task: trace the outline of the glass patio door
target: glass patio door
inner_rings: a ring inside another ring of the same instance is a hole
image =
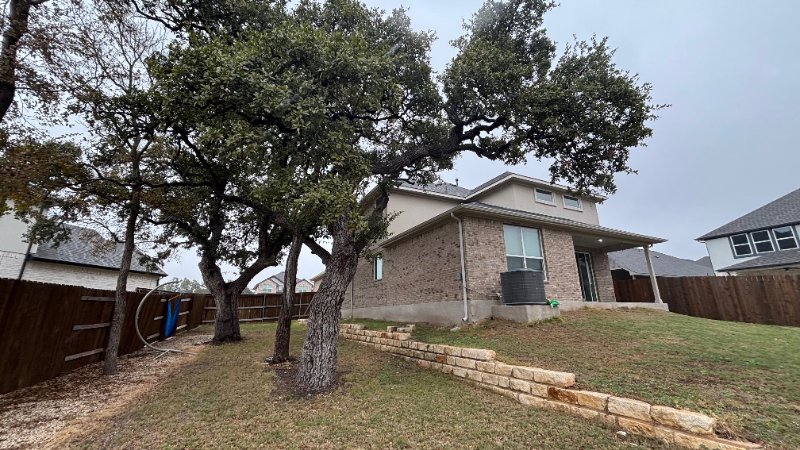
[[[576,259],[581,289],[584,301],[589,302],[598,302],[598,298],[595,281],[591,257],[590,253],[576,252]]]

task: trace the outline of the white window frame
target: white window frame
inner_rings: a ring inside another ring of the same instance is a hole
[[[303,293],[308,292],[308,287],[306,286],[298,286],[298,293]]]
[[[536,202],[551,206],[556,206],[556,194],[554,191],[545,189],[534,188],[534,199]],[[540,199],[537,194],[540,192],[549,193],[552,197],[552,202],[550,202]]]
[[[508,269],[508,264],[507,259],[509,256],[514,257],[523,257],[523,266],[527,268],[527,263],[526,259],[540,259],[542,263],[542,271],[544,276],[544,280],[547,281],[547,269],[544,255],[545,253],[541,229],[524,227],[517,225],[504,224],[503,230],[505,234],[505,227],[517,227],[520,231],[520,236],[522,247],[522,255],[509,254],[507,249],[503,248],[506,256],[507,271]],[[542,255],[541,257],[535,256],[529,256],[525,255],[525,249],[524,234],[522,233],[522,229],[526,229],[536,231],[539,237],[539,241],[541,249]],[[505,246],[505,237],[504,239],[504,248]]]
[[[797,250],[800,248],[800,244],[796,235],[794,226],[788,226],[773,228],[771,231],[774,238],[776,247],[776,251],[788,251]],[[775,230],[785,229],[783,228],[789,229],[791,235],[790,237],[778,238],[776,234],[775,235]],[[781,249],[780,246],[780,241],[792,240],[795,244],[795,248]]]
[[[379,281],[383,279],[383,259],[382,255],[377,255],[373,261],[373,281]]]
[[[774,253],[776,246],[769,229],[765,230],[760,230],[754,231],[749,233],[750,237],[750,241],[752,245],[752,250],[757,254]],[[757,248],[759,243],[764,243],[769,242],[772,248],[771,250],[761,251]],[[757,233],[766,233],[767,237],[767,240],[762,240],[756,241],[754,234]]]
[[[562,201],[565,209],[573,210],[578,211],[582,211],[582,202],[580,198],[579,197],[566,194],[562,194]],[[575,207],[567,205],[566,200],[567,197],[577,200],[579,206]]]
[[[731,235],[729,238],[729,243],[730,243],[734,258],[738,258],[751,257],[757,253],[754,250],[752,243],[750,239],[749,233],[741,233],[743,234]],[[751,253],[744,255],[739,255],[736,250],[736,246],[743,246],[746,244],[734,244],[733,238],[739,236],[744,236],[747,241],[747,245]]]
[[[272,285],[268,284],[267,284],[263,286],[264,292],[268,293],[272,293]]]

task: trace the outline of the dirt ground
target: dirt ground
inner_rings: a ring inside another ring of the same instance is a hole
[[[144,349],[119,359],[117,375],[108,377],[102,375],[102,362],[88,365],[54,379],[0,396],[0,449],[58,448],[63,440],[83,433],[94,427],[139,396],[155,386],[177,367],[194,359],[192,355],[170,353],[154,360],[158,353],[149,349]],[[185,333],[155,345],[157,346],[195,352],[201,351],[212,336]]]

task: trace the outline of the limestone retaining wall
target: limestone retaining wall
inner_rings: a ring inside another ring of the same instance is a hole
[[[339,336],[397,355],[424,368],[430,368],[468,380],[479,386],[513,399],[522,404],[559,410],[588,419],[599,421],[609,426],[616,427],[631,433],[658,439],[681,448],[694,449],[704,448],[724,450],[759,449],[759,445],[749,443],[719,439],[714,434],[716,419],[696,412],[671,408],[596,392],[568,389],[575,384],[575,374],[530,367],[509,365],[495,360],[495,351],[489,350],[457,347],[413,341],[409,332],[388,331],[384,332],[367,330],[361,324],[342,324]]]

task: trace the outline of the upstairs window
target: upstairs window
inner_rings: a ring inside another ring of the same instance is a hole
[[[272,293],[273,290],[273,286],[271,285],[264,285],[264,291],[268,293]]]
[[[563,195],[564,207],[568,209],[581,210],[582,208],[580,199],[577,197],[567,195]]]
[[[283,288],[282,286],[278,286],[277,289],[277,290],[279,293],[283,292]]]
[[[553,192],[536,188],[535,191],[535,199],[540,202],[555,205],[555,197]]]
[[[306,286],[302,286],[298,287],[298,292],[300,293],[304,293],[308,291],[308,287]]]
[[[382,256],[377,256],[374,261],[373,264],[373,270],[374,280],[381,280],[383,276],[383,263]]]
[[[753,252],[747,235],[745,234],[741,234],[739,235],[731,236],[731,242],[736,256],[745,256],[752,255]]]
[[[768,230],[764,230],[762,231],[752,232],[751,237],[757,253],[765,253],[774,251],[774,247]]]
[[[791,227],[785,227],[777,228],[773,230],[777,244],[778,248],[781,250],[787,250],[794,249],[798,248],[797,240]]]
[[[512,270],[525,268],[544,271],[544,261],[539,230],[535,229],[505,225],[504,228],[504,237],[506,250],[508,270]]]

